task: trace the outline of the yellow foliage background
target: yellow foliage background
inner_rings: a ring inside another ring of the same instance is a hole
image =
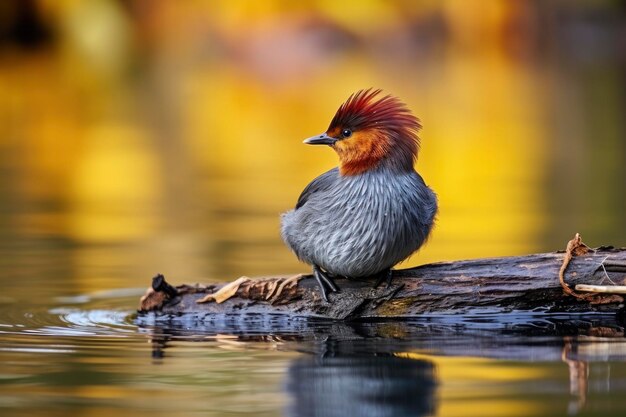
[[[0,10],[5,37],[0,46],[0,238],[4,243],[4,270],[25,272],[31,282],[48,279],[38,272],[55,270],[62,291],[145,285],[155,272],[162,272],[173,281],[229,280],[241,275],[281,274],[306,270],[279,240],[279,213],[292,207],[307,182],[337,163],[332,150],[301,145],[302,139],[325,130],[336,109],[354,90],[375,86],[402,98],[423,122],[422,149],[416,168],[438,194],[441,206],[436,228],[428,245],[402,266],[449,259],[521,254],[562,248],[575,232],[581,232],[589,245],[624,244],[625,218],[624,49],[613,27],[589,16],[609,17],[618,6],[616,2],[404,1],[331,2],[327,1],[107,1],[40,0],[2,3]]]

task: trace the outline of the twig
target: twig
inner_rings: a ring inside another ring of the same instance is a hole
[[[585,291],[588,293],[582,294],[573,291],[565,281],[564,276],[566,269],[574,255],[579,256],[587,253],[593,250],[586,246],[581,239],[580,234],[576,233],[575,237],[568,242],[564,259],[559,272],[559,281],[565,293],[578,299],[586,301],[592,304],[604,304],[623,301],[623,297],[614,294],[626,294],[626,286],[620,286],[614,285],[608,286],[579,284],[575,287],[577,291]],[[606,269],[604,266],[605,258],[600,264],[604,271],[605,276],[612,284],[613,282],[609,277]],[[606,294],[600,295],[594,293]]]
[[[564,276],[566,270],[574,254],[579,255],[586,253],[590,250],[582,241],[579,233],[576,233],[574,238],[568,242],[564,259],[559,272],[559,281],[561,286],[566,294],[582,300],[587,300],[591,294],[579,294],[572,290],[565,281]]]
[[[581,291],[600,293],[626,294],[626,286],[610,285],[611,286],[597,285],[577,284],[575,288],[576,290]]]

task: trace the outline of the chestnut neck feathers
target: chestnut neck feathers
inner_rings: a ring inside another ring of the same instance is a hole
[[[337,140],[332,146],[339,156],[340,162],[340,174],[345,175],[356,175],[384,164],[401,171],[412,171],[419,147],[419,140],[417,133],[421,126],[419,121],[398,98],[389,95],[378,97],[382,90],[361,90],[350,96],[346,102],[341,105],[331,122],[326,133]]]

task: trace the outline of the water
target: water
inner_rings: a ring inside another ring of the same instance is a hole
[[[216,318],[205,325],[180,318],[177,322],[157,323],[147,319],[137,322],[133,308],[143,289],[129,289],[58,297],[47,303],[3,303],[0,312],[0,414],[10,416],[109,415],[114,412],[129,415],[221,416],[226,415],[346,416],[484,415],[515,416],[593,415],[618,416],[626,413],[626,341],[614,315],[562,316],[546,317],[521,312],[514,316],[429,317],[409,322],[337,323],[262,317]]]

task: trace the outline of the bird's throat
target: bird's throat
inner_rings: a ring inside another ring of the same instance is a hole
[[[354,160],[346,161],[342,161],[339,166],[340,174],[346,176],[358,175],[363,173],[376,167],[380,162],[380,158],[363,158]]]

